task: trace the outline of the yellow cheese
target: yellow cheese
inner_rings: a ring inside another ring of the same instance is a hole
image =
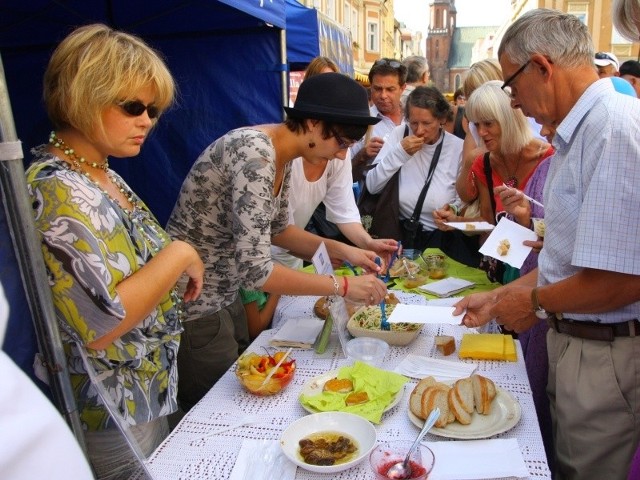
[[[501,360],[516,361],[516,356],[515,345],[513,339],[510,335],[494,334],[464,334],[460,345],[459,354],[459,358],[469,358],[491,360]]]
[[[517,360],[515,342],[511,335],[504,335],[504,360],[514,362],[518,361]]]

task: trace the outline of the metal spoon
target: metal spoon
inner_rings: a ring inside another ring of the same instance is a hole
[[[431,412],[413,444],[410,448],[403,462],[398,462],[390,467],[385,476],[390,479],[410,479],[412,471],[409,464],[409,460],[412,453],[419,444],[424,436],[435,423],[440,415],[440,411],[438,407],[431,411]]]

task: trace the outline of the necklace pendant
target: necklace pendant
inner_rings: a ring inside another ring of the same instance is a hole
[[[507,178],[504,182],[505,185],[511,188],[517,188],[518,182],[518,178],[512,175],[508,177]]]

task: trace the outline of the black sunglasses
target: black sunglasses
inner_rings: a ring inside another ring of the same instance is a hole
[[[608,54],[603,52],[599,52],[595,54],[595,59],[602,60],[609,60],[615,62],[615,60]]]
[[[159,107],[152,105],[146,105],[141,102],[136,100],[137,101],[130,101],[118,103],[118,106],[122,108],[126,114],[131,115],[129,116],[137,117],[141,115],[146,111],[149,118],[154,119],[158,117],[160,113]]]
[[[355,143],[356,143],[356,140],[348,139],[344,139],[334,128],[330,127],[329,130],[330,134],[334,137],[338,145],[341,150],[346,149],[350,147]]]
[[[378,60],[374,62],[374,66],[384,65],[388,65],[392,67],[393,68],[400,68],[402,65],[399,61],[395,60],[391,60],[383,58]]]
[[[521,74],[528,65],[531,60],[526,61],[520,68],[505,81],[501,87],[502,91],[504,91],[511,99],[515,98],[511,89],[510,84],[515,80],[517,76]]]

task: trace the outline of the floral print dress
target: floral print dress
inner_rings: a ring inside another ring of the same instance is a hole
[[[271,238],[286,229],[289,220],[288,203],[291,170],[289,162],[285,167],[282,185],[278,195],[274,194],[276,171],[275,149],[269,136],[256,128],[239,128],[228,133],[206,148],[194,164],[182,185],[180,194],[167,225],[167,232],[174,238],[183,240],[194,246],[205,264],[204,285],[200,298],[188,304],[186,320],[194,320],[217,312],[229,305],[238,297],[240,287],[250,290],[260,289],[274,269],[271,254]]]
[[[78,344],[87,344],[114,329],[126,314],[116,289],[117,285],[142,267],[155,253],[169,243],[170,239],[144,204],[115,172],[108,171],[131,198],[135,207],[131,213],[123,209],[84,174],[73,170],[67,163],[40,147],[33,151],[35,158],[26,173],[36,227],[42,238],[42,250],[69,366],[73,388],[83,424],[88,430],[99,430],[114,425],[90,381],[78,351]],[[178,307],[180,302],[175,291],[166,295],[150,315],[104,350],[87,349],[90,362],[128,424],[141,424],[177,410],[177,377],[176,357],[181,329]]]

